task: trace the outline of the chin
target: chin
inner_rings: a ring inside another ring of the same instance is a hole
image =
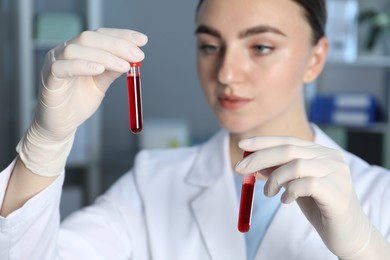
[[[248,124],[243,122],[240,120],[222,120],[219,118],[220,125],[226,130],[230,133],[235,134],[239,134],[244,133],[250,130],[251,128]]]
[[[224,111],[223,109],[215,109],[214,112],[219,123],[222,128],[223,128],[230,133],[235,134],[241,134],[253,131],[256,128],[261,124],[261,119],[258,118],[258,116],[250,116],[247,114],[235,114],[228,111]]]

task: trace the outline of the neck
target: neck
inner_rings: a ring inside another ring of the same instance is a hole
[[[277,119],[273,120],[258,127],[249,131],[242,133],[230,133],[230,149],[231,163],[233,170],[236,163],[242,159],[243,152],[238,146],[238,142],[243,139],[259,136],[290,136],[305,140],[312,141],[314,140],[314,134],[311,129],[310,125],[307,119],[305,110],[302,102],[296,106],[291,108],[288,113],[286,113]]]

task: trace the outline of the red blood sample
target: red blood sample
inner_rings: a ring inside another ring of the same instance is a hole
[[[142,104],[141,91],[141,87],[140,70],[141,62],[136,63],[130,63],[130,69],[128,73],[127,72],[128,94],[129,118],[130,126],[130,130],[134,133],[140,133],[142,129],[143,125]]]
[[[246,175],[243,180],[242,187],[240,203],[239,215],[238,220],[238,230],[241,232],[248,232],[250,228],[251,218],[252,214],[252,210],[254,191],[254,186],[256,181],[255,174],[255,173],[247,175]],[[243,158],[254,152],[249,152],[245,151],[243,156]]]

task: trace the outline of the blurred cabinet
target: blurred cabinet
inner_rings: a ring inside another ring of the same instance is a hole
[[[94,30],[101,26],[102,22],[102,0],[73,0],[69,1],[49,0],[17,0],[18,38],[18,51],[19,55],[18,60],[19,77],[18,88],[18,127],[19,131],[18,135],[22,136],[31,122],[36,104],[40,81],[40,71],[42,67],[45,53],[64,40],[57,37],[63,35],[70,31],[66,27],[66,23],[62,20],[62,26],[55,26],[61,24],[61,18],[66,17],[71,17],[76,18],[68,21],[73,22],[78,21],[80,25],[79,31],[86,30]],[[75,142],[67,163],[67,171],[71,171],[75,169],[77,173],[82,175],[82,182],[83,188],[86,192],[86,202],[92,201],[101,191],[101,176],[99,163],[101,151],[101,116],[99,110],[95,115],[82,125],[78,129]],[[42,30],[38,38],[38,28],[44,28],[43,34],[47,32],[48,37],[42,36]],[[47,20],[42,19],[42,17],[51,18]],[[55,36],[50,38],[50,34]],[[67,179],[72,177],[67,175]]]
[[[317,94],[335,94],[349,92],[359,92],[368,93],[376,98],[378,102],[379,114],[379,120],[371,124],[360,126],[336,125],[325,125],[321,127],[326,131],[346,149],[355,149],[362,150],[362,155],[357,151],[351,150],[370,162],[366,157],[379,157],[380,164],[390,169],[390,58],[385,56],[381,57],[373,56],[358,56],[356,60],[348,62],[337,61],[328,61],[322,74],[317,81],[316,86],[316,90]],[[379,147],[380,152],[376,154]],[[372,162],[377,164],[377,161]]]
[[[379,113],[377,122],[359,126],[344,124],[338,125],[334,124],[320,125],[328,134],[342,146],[371,163],[379,163],[390,169],[390,56],[382,51],[367,51],[363,46],[370,32],[364,25],[358,22],[358,14],[367,9],[375,9],[380,10],[387,3],[383,0],[327,0],[329,16],[327,33],[331,43],[331,51],[323,72],[315,83],[315,93],[327,95],[356,92],[361,93],[367,93],[375,98],[378,104]]]

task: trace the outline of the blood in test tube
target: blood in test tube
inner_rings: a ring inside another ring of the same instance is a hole
[[[250,228],[252,212],[253,201],[255,184],[256,180],[256,173],[255,173],[244,176],[242,186],[240,204],[239,214],[238,221],[238,230],[241,232],[248,232]],[[245,151],[243,156],[243,158],[254,152],[249,152]]]
[[[127,74],[128,94],[129,119],[130,125],[130,130],[136,134],[142,132],[143,122],[142,106],[141,89],[141,75],[140,70],[141,62],[134,63],[130,63],[130,69]]]

